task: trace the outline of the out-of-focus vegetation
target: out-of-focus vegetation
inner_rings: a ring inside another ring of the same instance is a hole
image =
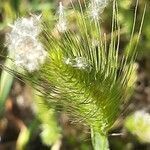
[[[127,117],[125,121],[125,126],[133,135],[137,136],[138,140],[143,143],[149,143],[150,139],[150,115],[144,111],[138,111],[136,112],[130,116]]]
[[[150,14],[149,16],[150,11],[149,9],[150,5],[148,0],[142,0],[144,1],[139,1],[139,5],[137,9],[138,9],[137,17],[136,30],[140,29],[139,28],[140,18],[142,14],[142,10],[146,2],[147,4],[147,13],[146,13],[143,27],[142,32],[141,38],[140,40],[138,49],[139,53],[139,57],[142,57],[144,55],[148,55],[150,51],[150,42],[149,44],[150,39],[150,35],[149,30],[150,24],[149,20],[150,18]],[[120,9],[120,16],[119,18],[126,33],[131,33],[133,21],[133,16],[134,12],[133,11],[136,1],[129,1],[121,0],[119,1]],[[126,38],[128,39],[128,35]],[[127,11],[128,10],[130,11]]]
[[[0,103],[1,120],[0,121],[0,149],[3,149],[15,147],[18,149],[50,149],[56,150],[60,148],[67,150],[73,149],[92,150],[87,128],[80,125],[71,125],[68,120],[68,116],[62,112],[56,112],[52,109],[47,108],[47,104],[43,104],[41,100],[42,96],[37,96],[32,88],[28,87],[25,83],[21,83],[17,78],[11,77],[9,73],[1,69],[1,78],[0,82],[2,86],[0,88],[0,100],[3,99]],[[150,96],[149,84],[150,78],[149,76],[150,68],[148,63],[150,59],[149,55],[150,53],[150,0],[139,0],[136,27],[137,33],[139,28],[142,15],[142,11],[147,1],[147,9],[141,36],[137,50],[138,50],[138,63],[139,63],[137,87],[135,91],[135,95],[127,112],[132,112],[138,109],[145,109],[150,112]],[[7,51],[4,45],[5,34],[8,30],[7,25],[15,20],[17,17],[29,15],[31,13],[43,14],[45,22],[54,18],[59,1],[47,0],[1,0],[0,4],[0,65],[6,63],[10,66],[11,64],[5,62],[7,53]],[[138,119],[139,123],[135,124],[135,118],[128,113],[122,116],[113,130],[112,128],[112,133],[116,132],[123,133],[116,137],[110,136],[110,148],[116,150],[149,149],[150,147],[148,144],[142,144],[144,140],[148,143],[147,138],[142,131],[138,136],[130,136],[135,130],[134,126],[138,124],[139,132],[143,127]],[[118,0],[119,8],[119,20],[122,28],[121,33],[122,34],[120,46],[120,50],[125,47],[130,34],[132,30],[134,11],[136,0],[131,1],[125,0]],[[109,33],[111,27],[109,26],[111,21],[110,19],[112,10],[108,7],[104,12],[102,19],[105,25],[102,29],[107,33]],[[146,89],[147,97],[142,97],[139,93],[145,92]],[[129,115],[125,124],[126,128],[124,128],[124,123],[123,118]],[[64,4],[68,5],[70,0],[64,0]],[[13,87],[9,86],[14,78]],[[148,100],[143,105],[143,100],[147,98]],[[144,79],[146,73],[146,81]],[[138,103],[136,103],[136,99],[138,99]],[[141,75],[143,80],[141,82]],[[127,133],[129,129],[130,133]],[[141,138],[142,140],[136,140]],[[33,146],[34,144],[39,146]],[[147,131],[148,136],[150,136]]]

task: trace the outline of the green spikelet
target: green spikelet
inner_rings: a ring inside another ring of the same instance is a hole
[[[75,9],[72,3],[74,9],[71,11],[71,15],[66,16],[68,20],[72,20],[72,16],[75,16],[76,30],[74,31],[68,28],[66,32],[58,32],[56,37],[56,31],[52,32],[49,26],[44,22],[43,27],[44,31],[40,37],[43,44],[48,52],[48,56],[47,61],[41,68],[38,72],[32,74],[32,82],[38,83],[40,85],[41,89],[47,97],[47,100],[51,103],[63,106],[69,114],[70,113],[77,121],[81,121],[86,124],[90,126],[93,130],[101,133],[106,134],[113,124],[119,114],[119,108],[121,104],[125,101],[127,96],[132,91],[132,87],[130,83],[135,68],[133,63],[135,58],[135,51],[132,40],[132,38],[130,42],[133,48],[132,53],[132,57],[128,57],[128,54],[124,56],[120,59],[118,54],[119,48],[120,30],[119,25],[117,20],[117,16],[118,12],[116,3],[114,0],[113,7],[112,28],[111,39],[110,43],[107,42],[106,35],[101,33],[101,26],[99,20],[92,20],[88,16],[88,8],[84,10],[79,2],[80,11]],[[118,31],[116,35],[114,32],[114,29]]]

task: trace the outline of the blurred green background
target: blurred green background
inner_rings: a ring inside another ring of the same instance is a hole
[[[0,81],[0,134],[0,150],[13,150],[17,149],[19,150],[23,149],[32,150],[45,150],[49,149],[56,150],[92,150],[89,129],[83,125],[77,124],[72,124],[68,115],[63,112],[56,112],[52,109],[47,108],[42,99],[28,84],[17,78],[21,77],[14,77],[1,68],[0,73],[1,76]],[[149,124],[150,100],[150,0],[139,0],[137,15],[136,30],[138,31],[140,25],[140,21],[145,3],[147,3],[147,8],[142,33],[137,50],[138,52],[138,56],[136,62],[138,65],[137,76],[137,80],[134,94],[133,94],[126,110],[120,117],[111,132],[109,137],[110,149],[115,150],[150,150],[150,141],[146,140],[150,134]],[[5,47],[5,34],[9,31],[8,24],[12,23],[17,18],[23,16],[27,16],[31,13],[39,14],[42,13],[45,21],[54,19],[59,1],[49,0],[0,0],[0,65],[12,66],[9,60],[6,61],[5,56],[7,56],[7,50]],[[119,10],[119,18],[121,29],[121,38],[120,51],[124,48],[131,34],[136,0],[118,0]],[[111,7],[108,7],[104,12],[102,17],[103,29],[106,33],[109,33],[112,11]],[[144,110],[148,113],[142,113],[143,117],[147,116],[144,122],[140,117],[140,123],[135,122],[133,113],[140,110]],[[69,7],[70,0],[63,0],[64,5]],[[141,130],[140,134],[136,132],[135,126],[138,126],[138,131]],[[118,135],[113,136],[113,133],[122,133]],[[147,128],[146,133],[142,130]]]

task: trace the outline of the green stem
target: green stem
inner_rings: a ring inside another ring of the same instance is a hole
[[[30,141],[30,140],[34,134],[34,132],[38,129],[39,125],[39,121],[35,118],[27,128],[26,126],[22,128],[19,134],[16,144],[16,150],[24,150],[28,149],[28,145]]]
[[[0,117],[2,117],[4,110],[4,108],[5,102],[7,98],[11,88],[13,81],[14,78],[13,75],[11,75],[8,71],[4,70],[3,69],[0,79]],[[11,60],[8,58],[7,58],[5,63],[4,66],[9,68],[13,68],[13,64]],[[11,56],[11,52],[10,54],[7,56]]]
[[[104,135],[98,132],[95,132],[92,128],[91,131],[91,137],[94,150],[109,150],[109,146],[108,142],[107,135]]]

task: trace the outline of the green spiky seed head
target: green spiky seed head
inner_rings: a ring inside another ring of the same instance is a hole
[[[40,39],[42,50],[47,51],[44,57],[44,62],[38,64],[38,69],[30,71],[25,76],[33,85],[37,89],[44,94],[47,100],[47,105],[56,106],[55,108],[62,108],[74,117],[74,120],[82,122],[91,127],[95,130],[103,134],[106,134],[118,117],[120,110],[120,106],[126,99],[133,89],[133,85],[135,78],[133,78],[135,70],[134,64],[135,54],[135,47],[132,42],[133,37],[132,36],[129,44],[132,49],[132,56],[129,57],[130,51],[128,53],[124,52],[122,57],[119,55],[120,31],[118,20],[118,10],[115,0],[113,4],[112,27],[111,33],[108,37],[103,31],[100,19],[92,19],[89,15],[89,9],[88,4],[84,4],[84,8],[80,2],[78,5],[79,9],[71,2],[73,9],[65,13],[61,2],[57,20],[51,23],[44,22],[42,26],[42,32],[37,40],[35,36],[36,43]],[[35,57],[37,61],[40,58]]]
[[[75,28],[74,30],[67,28],[63,33],[58,30],[57,34],[48,27],[50,26],[45,23],[43,25],[44,30],[40,38],[48,53],[48,57],[46,62],[39,71],[35,73],[36,81],[40,86],[42,90],[47,97],[48,102],[54,104],[63,106],[65,110],[75,118],[75,121],[80,121],[90,126],[95,130],[104,134],[107,133],[115,121],[120,111],[120,105],[125,101],[127,96],[132,91],[133,83],[131,86],[131,77],[132,79],[132,84],[135,80],[135,78],[133,79],[135,69],[133,64],[134,56],[130,58],[126,56],[120,60],[119,51],[119,32],[117,37],[114,36],[112,31],[111,39],[110,44],[107,40],[105,35],[101,31],[101,26],[98,20],[91,21],[91,18],[87,16],[88,12],[87,10],[82,11],[72,10],[70,17],[68,14],[68,27],[69,25],[69,20],[72,20],[72,14],[75,14]],[[116,18],[113,18],[112,22],[112,30],[116,30],[114,25],[117,25]],[[115,17],[115,10],[113,13],[113,17]],[[57,26],[55,26],[55,30],[57,30]]]

